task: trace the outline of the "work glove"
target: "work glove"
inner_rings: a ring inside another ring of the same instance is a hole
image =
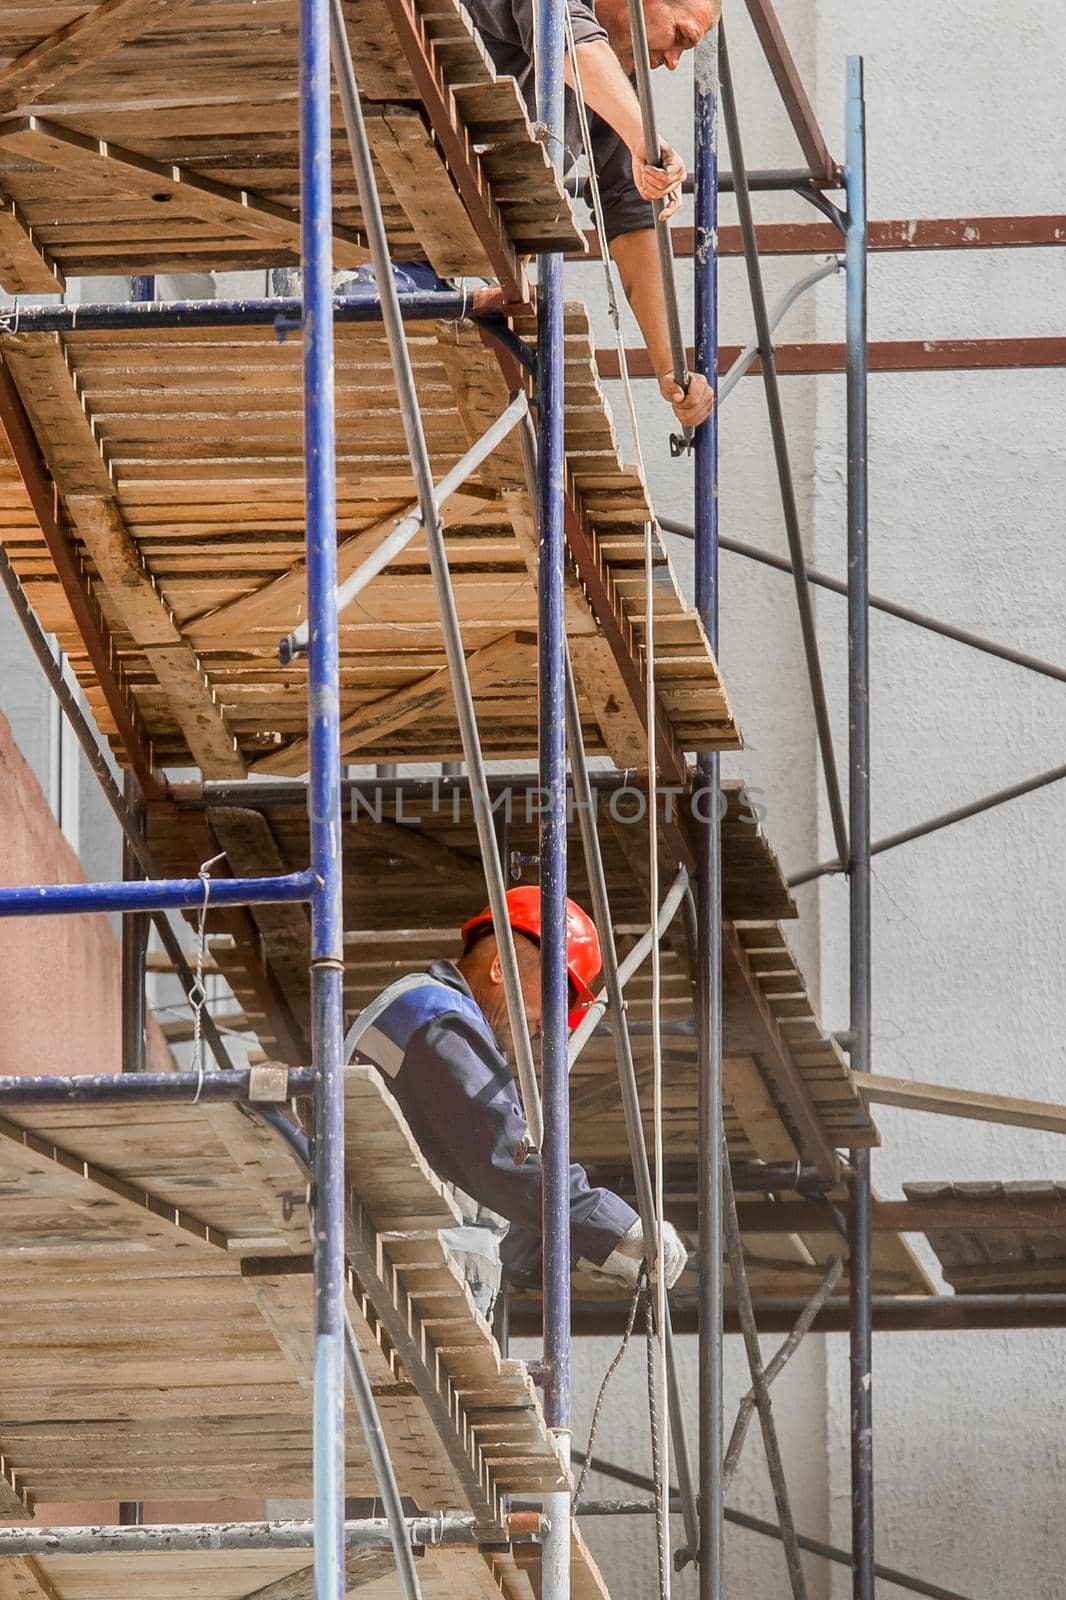
[[[645,1243],[642,1225],[638,1219],[601,1266],[600,1271],[635,1288],[645,1259]],[[665,1220],[662,1226],[662,1249],[667,1289],[672,1288],[683,1272],[687,1263],[688,1251],[675,1227]]]

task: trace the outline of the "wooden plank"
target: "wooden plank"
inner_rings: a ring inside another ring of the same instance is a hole
[[[306,607],[306,568],[302,559],[288,571],[254,591],[192,620],[183,631],[195,644],[234,639],[258,629],[269,628],[286,631],[302,618]],[[389,513],[368,528],[339,543],[337,553],[337,580],[342,583],[384,540],[411,508],[407,505],[402,511]]]
[[[952,1117],[977,1120],[1002,1125],[1066,1134],[1066,1106],[1062,1105],[961,1089],[930,1083],[863,1073],[853,1073],[853,1081],[867,1102]]]
[[[129,193],[155,200],[162,206],[177,200],[194,215],[289,249],[299,249],[300,214],[261,195],[218,182],[190,168],[159,162],[121,146],[80,133],[68,127],[31,115],[11,122],[0,131],[0,148],[47,167],[57,168],[119,193]],[[337,267],[358,267],[370,258],[354,230],[334,224],[334,254]]]
[[[907,1184],[908,1200],[874,1200],[872,1227],[876,1234],[922,1233],[932,1235],[951,1233],[1066,1233],[1066,1194],[1055,1191],[1049,1194],[959,1193],[960,1186],[947,1186],[947,1193],[941,1197],[941,1185]],[[751,1201],[740,1198],[739,1213],[742,1231],[757,1233],[780,1233],[786,1226],[805,1236],[833,1235],[833,1224],[820,1204],[807,1200]],[[1003,1190],[999,1184],[974,1188]]]
[[[47,1182],[53,1194],[63,1194],[77,1206],[103,1202],[113,1211],[142,1223],[147,1215],[157,1223],[146,1243],[157,1249],[159,1240],[189,1248],[227,1251],[229,1241],[225,1234],[181,1208],[170,1205],[144,1189],[68,1151],[28,1129],[0,1117],[0,1165],[10,1163],[26,1174],[40,1175],[42,1159],[51,1166]]]
[[[393,1555],[390,1550],[350,1546],[345,1549],[345,1594],[351,1593],[393,1573],[395,1566]],[[314,1600],[314,1566],[308,1565],[293,1573],[275,1580],[243,1596],[241,1600]]]
[[[745,1010],[754,1033],[755,1053],[764,1072],[768,1074],[774,1090],[790,1117],[804,1157],[815,1164],[822,1175],[835,1180],[839,1179],[840,1163],[806,1086],[759,985],[747,954],[732,923],[723,923],[723,979],[727,986],[731,978],[746,998]]]
[[[208,776],[240,778],[246,774],[235,736],[190,644],[184,640],[119,511],[108,467],[94,432],[94,425],[56,335],[12,336],[3,340],[5,357],[47,463],[73,524],[97,570],[99,579],[135,641],[145,646],[145,653],[185,738],[194,761]]]
[[[7,63],[0,72],[0,113],[41,99],[68,76],[92,64],[148,30],[160,19],[172,20],[182,9],[181,0],[102,0],[96,6],[52,33]]]
[[[474,230],[460,198],[453,186],[441,155],[419,112],[407,106],[386,106],[367,118],[368,133],[374,153],[387,175],[389,183],[432,267],[442,276],[465,275],[493,276],[491,263]]]
[[[451,669],[445,666],[388,695],[371,702],[340,720],[341,757],[349,758],[368,745],[452,703]],[[511,676],[528,682],[535,659],[536,639],[534,634],[514,631],[468,655],[466,661],[471,689],[476,693]],[[297,776],[308,769],[309,740],[299,739],[254,764],[253,773]]]
[[[0,1600],[61,1600],[59,1592],[41,1566],[32,1556],[0,1558]]]
[[[17,1474],[6,1454],[0,1451],[0,1521],[22,1521],[33,1515],[33,1499],[28,1494],[22,1484],[21,1474]]]
[[[789,1162],[797,1160],[798,1152],[784,1125],[755,1063],[751,1058],[730,1057],[723,1061],[723,1087],[725,1099],[732,1107],[758,1159],[769,1162]]]
[[[34,229],[27,223],[14,200],[0,195],[0,285],[11,294],[41,293],[46,294],[62,293],[66,287],[65,278],[39,240]]]

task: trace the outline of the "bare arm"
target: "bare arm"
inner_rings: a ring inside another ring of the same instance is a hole
[[[686,176],[685,166],[676,151],[662,142],[661,151],[653,153],[649,164],[644,145],[641,112],[637,95],[614,51],[605,39],[590,39],[576,45],[578,69],[586,105],[614,129],[632,154],[634,182],[643,199],[670,199],[670,215],[680,201],[680,187]],[[568,51],[565,63],[565,78],[568,85],[574,87],[574,74]]]
[[[658,251],[654,229],[645,228],[617,236],[610,245],[611,255],[618,268],[626,296],[641,329],[662,395],[671,404],[680,424],[695,428],[705,421],[713,409],[714,397],[705,377],[692,373],[687,394],[677,384],[674,375]]]

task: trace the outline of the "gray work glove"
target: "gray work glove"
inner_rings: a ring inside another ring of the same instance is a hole
[[[635,1288],[645,1257],[645,1244],[642,1225],[638,1219],[598,1270]],[[662,1226],[662,1250],[667,1289],[672,1288],[683,1272],[687,1263],[688,1251],[675,1227],[665,1220]]]

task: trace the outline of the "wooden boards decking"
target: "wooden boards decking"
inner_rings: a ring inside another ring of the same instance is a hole
[[[237,1108],[175,1105],[116,1109],[78,1105],[14,1110],[0,1125],[0,1187],[5,1207],[3,1330],[6,1353],[0,1415],[0,1445],[11,1514],[40,1500],[301,1496],[310,1493],[311,1280],[303,1177],[280,1140]],[[371,1254],[389,1289],[351,1277],[346,1296],[404,1491],[426,1508],[467,1506],[480,1517],[502,1491],[541,1492],[565,1481],[534,1392],[521,1364],[503,1360],[437,1234],[457,1217],[449,1198],[427,1168],[376,1072],[356,1068],[347,1073],[347,1151],[350,1181],[350,1258],[358,1264]],[[360,1430],[348,1429],[348,1493],[376,1493]],[[425,1353],[417,1369],[388,1331],[403,1326]]]
[[[726,927],[725,1014],[727,1135],[734,1156],[779,1161],[803,1160],[831,1168],[835,1148],[877,1143],[877,1135],[838,1046],[822,1029],[778,922],[754,919],[793,908],[777,863],[741,785],[729,784],[723,830]],[[459,953],[458,928],[482,903],[485,891],[470,806],[459,789],[418,779],[380,785],[368,779],[342,825],[342,856],[345,863],[346,1011],[350,1020],[395,977]],[[222,850],[229,851],[229,871],[252,876],[287,870],[307,857],[306,805],[296,800],[280,806],[199,808],[162,805],[149,808],[149,840],[165,871],[182,874]],[[663,953],[663,1008],[667,1078],[666,1147],[670,1160],[694,1160],[697,1134],[697,1079],[691,956],[679,914]],[[597,777],[600,837],[620,952],[623,956],[648,925],[644,829],[626,823],[642,795],[621,773]],[[572,1139],[577,1158],[598,1164],[627,1164],[625,1129],[618,1099],[613,1041],[605,1029],[588,1043],[572,1074]],[[301,1029],[307,1028],[308,927],[303,908],[251,908],[249,915]],[[248,945],[222,931],[209,942],[215,962],[233,989],[243,1018],[268,1054],[283,1052]],[[636,973],[626,993],[642,1096],[651,1106],[651,988],[647,968]],[[526,815],[527,791],[518,777],[506,805],[502,787],[495,793],[499,818],[511,817],[506,847],[528,882],[536,876],[523,865],[535,852],[536,812]],[[570,891],[588,905],[588,888],[577,829],[571,832],[568,866]]]
[[[929,1226],[928,1238],[951,1288],[961,1294],[1066,1294],[1066,1219],[1057,1225],[1033,1214],[1051,1207],[1066,1213],[1066,1185],[1058,1182],[906,1183],[903,1187],[907,1198],[920,1203],[932,1219],[938,1206],[944,1210],[944,1227]],[[973,1227],[960,1226],[960,1216],[970,1209],[973,1213]],[[997,1225],[990,1229],[988,1212],[995,1212]]]
[[[134,1593],[142,1600],[173,1600],[176,1593],[199,1600],[314,1600],[308,1551],[161,1553],[156,1554],[45,1555],[29,1563],[16,1560],[0,1562],[0,1600],[110,1600],[115,1594]],[[424,1548],[415,1553],[419,1583],[424,1600],[454,1600],[460,1593],[467,1600],[536,1600],[540,1592],[541,1547],[526,1543],[510,1549]],[[366,1600],[398,1600],[400,1590],[389,1551],[363,1549],[349,1556],[347,1594],[357,1592]],[[606,1600],[606,1585],[580,1533],[575,1527],[571,1555],[572,1600]],[[24,1587],[16,1581],[27,1565],[33,1582]]]
[[[139,734],[141,758],[157,768],[196,765],[210,778],[306,769],[306,666],[278,662],[278,641],[304,614],[301,370],[299,338],[279,342],[271,329],[195,330],[0,337],[0,355],[31,427],[61,510],[51,550],[25,498],[10,464],[4,474],[4,542],[45,626],[57,632],[101,727],[128,761],[116,721],[115,694]],[[588,745],[626,767],[646,762],[641,654],[643,533],[649,507],[641,478],[622,463],[595,372],[587,317],[571,307],[567,345],[567,429],[575,566],[568,579],[567,620]],[[485,750],[490,757],[525,757],[535,751],[536,548],[518,441],[512,435],[446,508],[448,554]],[[449,759],[461,754],[426,547],[419,537],[369,586],[341,618],[342,755],[351,760]],[[360,564],[413,503],[413,486],[383,331],[373,324],[337,326],[338,533],[341,576]],[[655,652],[663,759],[682,772],[685,748],[737,745],[736,729],[710,646],[659,545]],[[472,324],[408,326],[435,473],[450,469],[477,434],[507,406],[508,392],[500,368]],[[92,661],[60,580],[64,559],[90,593],[99,650]],[[110,701],[102,684],[101,649],[113,681]]]
[[[223,269],[298,262],[298,24],[296,0],[63,0],[44,9],[34,0],[8,0],[0,20],[0,284],[10,292],[56,292],[65,276]],[[521,254],[544,248],[582,248],[571,207],[532,129],[514,80],[497,77],[462,7],[453,0],[345,0],[346,18],[395,260],[428,260],[440,273],[522,277]],[[334,251],[338,267],[356,267],[368,259],[339,107],[334,106]]]

